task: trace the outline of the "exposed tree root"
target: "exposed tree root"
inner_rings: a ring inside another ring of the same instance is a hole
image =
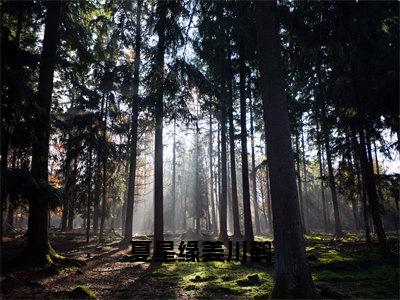
[[[81,267],[87,264],[83,261],[79,260],[65,257],[59,254],[51,247],[50,243],[46,243],[48,244],[38,251],[35,251],[29,247],[25,248],[22,253],[10,262],[10,268],[18,267],[23,266],[36,266],[45,268],[56,269],[68,267]]]

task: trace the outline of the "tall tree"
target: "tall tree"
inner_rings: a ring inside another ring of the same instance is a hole
[[[267,148],[268,154],[273,215],[275,250],[275,284],[271,296],[273,298],[315,298],[316,294],[306,256],[297,193],[289,121],[281,58],[278,25],[276,17],[277,11],[276,1],[256,2],[257,37],[258,47],[258,58],[260,62],[260,70],[262,82],[262,91]]]
[[[235,132],[233,112],[234,108],[234,103],[232,87],[232,76],[231,55],[229,50],[228,52],[228,62],[229,74],[228,91],[229,105],[228,109],[229,129],[229,143],[230,155],[230,165],[231,177],[230,175],[231,183],[231,190],[233,221],[233,225],[234,237],[238,239],[241,237],[239,215],[239,209],[237,187],[236,169],[235,156]]]
[[[251,77],[249,73],[248,88],[248,93],[250,101],[250,127],[251,149],[251,164],[252,188],[253,196],[254,210],[256,233],[257,234],[261,234],[259,215],[258,201],[257,192],[256,173],[255,160],[255,156],[254,133],[254,102],[251,96]]]
[[[36,100],[37,108],[35,119],[36,119],[34,130],[35,138],[32,147],[32,174],[40,186],[48,184],[48,165],[49,149],[50,127],[50,114],[52,99],[53,83],[57,45],[59,41],[59,28],[61,12],[61,1],[48,1],[45,3],[47,11],[44,36],[40,62],[38,91]],[[38,261],[47,263],[58,257],[52,249],[48,240],[48,202],[44,199],[32,199],[29,204],[28,239],[28,243],[25,252],[31,257]]]
[[[132,236],[133,211],[135,192],[136,166],[137,153],[138,131],[139,100],[139,73],[140,65],[141,43],[141,20],[142,0],[138,0],[136,8],[136,22],[135,29],[136,33],[134,66],[133,75],[133,82],[131,119],[130,138],[129,170],[129,173],[127,187],[128,185],[126,208],[125,232],[123,243],[126,247],[130,243]]]
[[[245,90],[246,84],[245,56],[245,50],[244,41],[242,36],[239,41],[239,60],[240,94],[240,114],[241,136],[241,147],[242,169],[242,177],[243,199],[244,218],[245,232],[245,238],[248,242],[254,240],[254,236],[253,232],[250,199],[249,177],[248,168],[247,136],[246,119],[246,94]]]
[[[210,191],[211,203],[212,223],[213,233],[216,234],[218,230],[217,227],[216,214],[215,210],[214,195],[214,187],[213,166],[213,139],[212,122],[213,118],[212,117],[212,103],[210,100],[209,117],[209,157],[210,179]]]
[[[154,241],[162,241],[164,232],[163,203],[163,110],[164,76],[164,57],[166,46],[166,34],[165,32],[166,28],[167,6],[168,2],[164,1],[158,1],[156,11],[159,19],[156,27],[156,31],[158,36],[158,40],[156,56],[154,68],[154,81],[156,90],[155,97],[155,140],[154,163]]]

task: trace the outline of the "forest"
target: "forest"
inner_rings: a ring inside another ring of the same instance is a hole
[[[1,34],[1,299],[173,299],[202,298],[274,299],[399,298],[399,227],[400,169],[399,75],[399,1],[318,1],[264,0],[260,1],[198,0],[95,0],[73,1],[51,0],[2,0],[0,4]]]

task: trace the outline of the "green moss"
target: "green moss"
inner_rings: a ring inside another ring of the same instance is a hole
[[[196,290],[197,288],[197,286],[193,284],[187,286],[183,289],[190,291],[191,290]]]
[[[70,298],[75,299],[97,299],[96,295],[95,294],[90,288],[80,285],[79,284],[70,294]]]
[[[106,244],[106,246],[113,247],[119,246],[121,242],[121,239],[116,239],[118,240],[114,240]]]
[[[240,279],[235,282],[240,286],[252,286],[261,285],[261,281],[257,273],[252,275],[248,275],[247,278],[243,279]]]
[[[185,290],[189,290],[195,292],[194,297],[223,297],[226,295],[242,295],[247,298],[257,297],[260,298],[269,294],[272,289],[273,283],[271,274],[272,268],[254,264],[241,264],[237,262],[232,263],[222,262],[202,262],[198,263],[186,262],[178,262],[174,264],[163,264],[158,268],[154,274],[162,280],[168,280],[173,278],[179,287]],[[249,277],[255,280],[255,274],[259,280],[259,285],[251,284],[245,286],[241,286],[237,284],[236,280],[249,280]]]
[[[343,240],[334,240],[332,235],[312,235],[307,241],[307,256],[312,268],[312,276],[322,297],[329,298],[345,297],[366,298],[399,298],[399,278],[398,265],[391,265],[380,258],[379,246],[375,243],[369,253],[369,257],[377,261],[376,265],[366,263],[365,246],[359,236],[349,235]],[[167,285],[183,290],[190,291],[190,296],[196,298],[222,298],[232,296],[239,296],[244,298],[263,299],[268,298],[273,288],[273,267],[252,263],[242,264],[238,262],[178,262],[174,263],[160,264],[152,274]],[[257,280],[251,275],[257,275]],[[252,282],[253,278],[258,282]]]
[[[71,291],[59,291],[54,293],[49,296],[49,299],[97,299],[97,298],[94,292],[89,288],[82,285],[79,285]]]

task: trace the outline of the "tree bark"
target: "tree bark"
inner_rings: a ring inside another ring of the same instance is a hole
[[[97,161],[95,179],[96,177],[95,184],[94,198],[93,209],[93,232],[97,234],[99,229],[99,217],[100,213],[99,208],[101,192],[101,165],[100,156],[101,155],[97,154],[98,156]]]
[[[307,234],[309,227],[309,222],[308,224],[309,218],[309,208],[310,210],[309,203],[308,195],[307,178],[306,158],[305,155],[305,145],[304,140],[303,123],[301,126],[301,145],[302,151],[301,149],[302,157],[303,170],[304,188],[304,213],[303,211],[304,219],[304,229]]]
[[[103,240],[104,230],[106,217],[107,199],[107,146],[103,148],[102,157],[102,192],[101,215],[100,224],[99,241],[102,242]],[[103,127],[102,131],[104,142],[105,144],[107,141],[107,128],[108,106],[108,97],[108,93],[106,93],[104,100],[105,101],[104,106],[104,116]]]
[[[240,239],[242,235],[240,231],[239,208],[238,200],[237,187],[236,169],[235,156],[235,143],[234,139],[235,134],[234,131],[233,106],[232,83],[232,74],[231,70],[232,66],[231,67],[230,52],[228,55],[229,72],[228,93],[229,102],[228,115],[229,124],[230,160],[230,169],[232,202],[233,224],[233,229],[234,235],[233,233],[235,239]]]
[[[157,85],[155,109],[155,142],[154,165],[154,241],[162,241],[164,232],[163,209],[163,101],[164,79],[164,57],[166,45],[166,35],[165,31],[167,10],[167,2],[163,1],[159,1],[157,4],[157,12],[159,16],[159,22],[157,28],[158,41],[155,68],[155,81]]]
[[[253,195],[254,211],[256,230],[256,234],[260,234],[261,232],[259,214],[257,191],[256,173],[255,164],[255,156],[254,135],[254,126],[253,105],[253,101],[251,95],[251,85],[250,81],[251,81],[250,75],[249,73],[248,88],[248,93],[250,101],[250,122],[251,144],[251,156],[252,172],[251,170],[252,179],[253,185],[252,183]]]
[[[279,32],[276,16],[276,1],[258,1],[256,5],[258,56],[260,64],[264,118],[269,165],[274,229],[275,263],[275,284],[271,296],[273,298],[313,298],[317,296],[312,280],[306,255],[300,213],[297,191],[290,131],[287,102],[285,92],[278,31]]]
[[[323,107],[323,122],[326,124],[323,124],[322,128],[324,136],[326,156],[328,168],[328,174],[329,184],[331,192],[334,211],[335,229],[335,237],[342,237],[343,235],[340,217],[339,210],[337,195],[336,186],[334,177],[334,173],[332,164],[331,149],[330,145],[329,130],[326,123],[327,122],[326,117],[326,113]]]
[[[299,140],[299,136],[297,132],[295,137],[296,145],[296,154],[297,152],[296,167],[297,165],[296,171],[297,183],[298,193],[300,208],[300,212],[302,224],[304,232],[306,232],[306,228],[304,220],[304,210],[303,195],[301,178],[300,171],[300,155]]]
[[[68,195],[68,217],[67,230],[69,230],[69,231],[73,229],[73,224],[75,209],[75,189],[77,173],[77,168],[78,160],[76,157],[73,161],[74,163],[72,177],[72,183],[71,181],[69,182]]]
[[[389,253],[388,244],[387,246],[386,236],[380,214],[380,209],[377,194],[374,174],[373,167],[372,163],[368,161],[367,144],[366,146],[365,136],[361,126],[360,125],[359,132],[360,143],[359,146],[360,159],[363,181],[366,186],[366,191],[368,195],[368,199],[371,211],[372,218],[374,225],[375,230],[378,237],[383,257],[387,257]]]
[[[241,148],[242,170],[242,179],[243,201],[245,236],[246,241],[253,241],[254,237],[252,223],[250,200],[249,180],[248,165],[247,137],[246,118],[246,104],[245,85],[245,81],[246,77],[245,74],[244,41],[241,39],[239,42],[239,66],[240,88],[240,112],[241,120],[240,118],[241,130]]]
[[[173,140],[173,147],[172,172],[172,209],[171,213],[172,233],[175,233],[176,225],[175,226],[176,197],[176,120],[174,117]]]
[[[213,167],[213,150],[212,152],[213,144],[212,123],[212,105],[210,100],[210,105],[209,116],[210,120],[209,121],[209,147],[210,167],[210,194],[211,200],[212,222],[213,234],[216,234],[218,230],[217,228],[216,213],[215,209],[214,192],[214,188]]]
[[[92,151],[93,153],[91,146],[89,148],[89,160],[88,165],[87,194],[87,205],[86,224],[86,242],[89,243],[90,235],[90,211],[92,200],[92,193],[91,189],[92,179]]]
[[[199,128],[197,123],[196,122],[195,147],[195,193],[194,197],[195,201],[195,228],[197,235],[199,235],[201,230],[201,200],[199,173],[200,170],[199,165],[200,164],[199,159]]]
[[[37,109],[35,117],[34,134],[32,149],[32,174],[40,184],[48,184],[48,162],[49,150],[50,128],[50,114],[52,98],[54,72],[56,61],[56,51],[59,38],[59,28],[61,12],[61,1],[46,1],[47,11],[43,43],[40,62],[38,90],[36,100]],[[41,199],[33,199],[29,203],[28,244],[26,250],[30,255],[39,261],[48,263],[51,258],[52,250],[48,240],[48,203]]]
[[[135,192],[136,169],[138,130],[139,99],[139,73],[140,65],[141,43],[141,12],[142,0],[138,0],[137,3],[136,28],[135,55],[133,81],[133,93],[131,117],[130,140],[129,172],[128,181],[128,186],[126,208],[124,238],[122,242],[125,246],[128,246],[132,238],[133,213]]]
[[[323,217],[323,221],[324,231],[328,233],[328,224],[327,209],[325,193],[324,180],[324,170],[322,158],[323,153],[322,152],[321,142],[319,138],[319,124],[317,119],[317,128],[318,142],[317,140],[318,148],[318,161],[319,165],[320,183],[321,197],[322,201]]]

